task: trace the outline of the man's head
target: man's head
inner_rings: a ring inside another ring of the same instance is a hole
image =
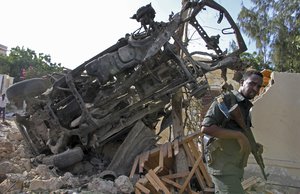
[[[243,77],[240,82],[240,86],[239,91],[245,98],[249,99],[253,99],[259,92],[263,82],[263,77],[262,73],[256,70],[249,70],[244,73]]]

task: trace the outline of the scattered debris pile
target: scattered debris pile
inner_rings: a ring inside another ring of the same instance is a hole
[[[180,173],[170,174],[168,170],[173,164],[173,157],[178,153],[179,147],[187,144],[192,147],[197,145],[192,143],[194,138],[198,137],[199,133],[193,134],[183,139],[168,143],[143,153],[137,156],[134,163],[131,168],[130,177],[123,175],[112,177],[113,172],[104,171],[91,172],[93,164],[86,161],[85,165],[77,168],[82,170],[72,170],[72,173],[67,171],[62,171],[54,166],[42,164],[35,162],[40,156],[35,157],[30,150],[16,126],[14,121],[9,120],[1,124],[0,133],[0,193],[28,193],[37,192],[46,193],[101,193],[113,194],[120,193],[160,193],[174,193],[175,187],[179,191],[185,188],[186,184],[180,185],[175,180],[179,178],[184,178],[185,183],[191,178],[193,184],[189,193],[199,193],[200,185],[196,184],[195,179],[201,178],[206,188],[211,182],[207,179],[202,177],[202,173],[206,173],[202,168],[202,163],[195,158],[201,153],[193,148],[189,152],[194,152],[189,155],[189,161],[193,161],[194,166],[189,171]],[[265,193],[272,194],[296,193],[280,186],[272,185],[257,177],[251,177],[243,182],[243,186],[246,192],[250,194],[263,194]],[[83,170],[90,171],[86,174],[81,172]],[[211,191],[208,187],[205,191]],[[191,175],[196,174],[196,176]]]
[[[75,193],[93,192],[114,193],[132,193],[134,190],[133,185],[128,177],[123,175],[116,177],[112,180],[104,179],[100,171],[93,172],[93,164],[84,164],[80,166],[74,167],[72,173],[67,171],[60,171],[57,167],[36,162],[36,160],[40,160],[44,156],[40,155],[35,157],[30,150],[16,126],[14,121],[7,121],[1,124],[0,133],[0,193],[24,193],[39,192],[66,193],[70,192]],[[83,170],[90,172],[87,173],[82,173]]]

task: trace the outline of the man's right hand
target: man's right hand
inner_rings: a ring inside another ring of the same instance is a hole
[[[228,129],[225,129],[216,125],[212,125],[207,127],[206,126],[202,126],[201,131],[203,133],[211,136],[214,137],[226,139],[236,139],[238,142],[240,146],[240,152],[244,154],[248,154],[249,155],[251,151],[251,146],[248,140],[248,139],[242,132]]]
[[[240,146],[240,152],[244,154],[245,155],[249,155],[251,151],[251,146],[249,141],[248,140],[248,139],[242,132],[233,130],[227,129],[222,128],[216,125],[212,125],[207,127],[206,126],[202,126],[201,130],[202,132],[203,133],[211,136],[214,137],[226,139],[236,139],[238,142]]]
[[[240,146],[240,152],[245,154],[249,155],[251,151],[251,146],[249,141],[247,137],[241,132],[240,131],[237,139],[237,140]]]

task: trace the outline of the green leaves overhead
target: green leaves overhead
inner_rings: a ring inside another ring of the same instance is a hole
[[[60,72],[62,69],[61,64],[53,63],[52,64],[50,55],[46,55],[42,53],[37,53],[29,48],[25,49],[24,47],[20,48],[21,47],[16,47],[11,49],[9,55],[7,56],[0,55],[0,74],[7,74],[15,78],[16,81],[35,77],[39,77],[55,72]]]
[[[258,50],[258,55],[263,56],[263,63],[268,64],[270,63],[274,65],[275,70],[280,71],[287,71],[300,72],[300,5],[298,0],[287,0],[283,1],[277,0],[251,0],[253,7],[247,8],[243,5],[238,17],[238,22],[241,29],[245,34],[256,42],[256,46]]]

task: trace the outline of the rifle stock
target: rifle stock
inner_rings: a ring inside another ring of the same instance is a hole
[[[257,142],[256,142],[253,134],[250,128],[248,127],[247,126],[243,118],[244,118],[242,113],[240,109],[236,103],[235,105],[233,105],[229,111],[230,117],[233,120],[242,128],[244,133],[248,139],[250,143],[251,147],[251,152],[253,155],[257,163],[260,167],[262,173],[265,180],[267,180],[267,176],[264,170],[265,166],[263,160],[262,155],[263,154],[259,153]]]

